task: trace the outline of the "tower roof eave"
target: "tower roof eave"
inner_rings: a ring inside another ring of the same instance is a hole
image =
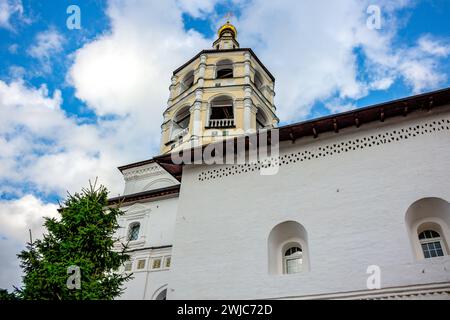
[[[231,52],[237,52],[248,51],[261,66],[263,69],[271,79],[274,83],[275,82],[275,78],[260,60],[251,48],[236,48],[234,49],[227,49],[219,50],[211,49],[203,50],[196,55],[194,57],[178,68],[173,72],[173,75],[175,75],[198,58],[203,54],[213,54]]]

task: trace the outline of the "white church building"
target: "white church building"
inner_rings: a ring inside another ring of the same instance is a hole
[[[125,181],[124,195],[110,200],[111,206],[121,202],[125,215],[120,218],[119,238],[129,244],[130,261],[120,271],[134,273],[120,299],[450,299],[450,88],[280,127],[274,103],[274,78],[251,49],[239,47],[236,28],[228,22],[220,28],[212,49],[202,51],[174,72],[162,126],[161,153],[152,159],[119,167]],[[226,152],[227,162],[196,161],[196,155],[210,155],[209,159],[218,159]],[[268,156],[257,155],[264,143],[274,146]]]

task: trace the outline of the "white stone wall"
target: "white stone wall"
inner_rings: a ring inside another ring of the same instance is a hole
[[[122,208],[127,213],[119,219],[120,228],[117,235],[125,241],[128,233],[128,227],[131,223],[138,222],[141,224],[138,240],[129,242],[129,247],[132,266],[133,279],[126,283],[125,291],[119,299],[153,299],[160,290],[167,286],[169,279],[170,268],[164,265],[167,258],[171,258],[172,254],[172,248],[177,207],[177,197],[169,198],[135,204]],[[146,260],[144,269],[137,269],[138,260]],[[161,259],[161,265],[158,269],[153,267],[153,261],[156,259]],[[123,273],[124,268],[120,269]]]
[[[242,299],[295,297],[366,290],[367,270],[368,265],[378,265],[381,269],[381,287],[386,288],[434,283],[450,282],[450,257],[443,257],[418,261],[412,248],[404,217],[410,205],[422,198],[435,196],[450,202],[450,130],[446,129],[450,120],[450,113],[437,110],[429,112],[418,112],[411,115],[343,130],[339,134],[331,133],[321,135],[318,139],[302,138],[294,144],[287,142],[281,147],[280,156],[307,151],[304,161],[296,160],[281,167],[278,174],[273,176],[260,176],[258,172],[239,173],[233,168],[234,175],[221,177],[205,171],[215,169],[210,166],[185,166],[176,222],[171,275],[168,293],[168,299]],[[308,233],[309,272],[291,275],[271,275],[268,270],[268,235],[277,224],[290,220],[299,222]],[[392,142],[380,143],[380,133]],[[442,130],[436,130],[437,123],[445,119]],[[200,173],[204,177],[209,176],[210,180],[199,181]]]
[[[177,180],[164,169],[156,163],[150,163],[150,164],[128,169],[123,171],[124,178],[125,180],[124,195],[128,195],[143,192],[167,187],[179,184]]]

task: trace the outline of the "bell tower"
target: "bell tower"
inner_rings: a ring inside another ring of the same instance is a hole
[[[275,114],[274,95],[275,79],[250,48],[240,48],[237,38],[237,29],[228,21],[219,28],[212,50],[204,50],[173,72],[167,108],[164,113],[164,121],[162,125],[161,154],[177,151],[184,148],[193,147],[240,135],[253,133],[257,131],[277,127],[279,120]]]

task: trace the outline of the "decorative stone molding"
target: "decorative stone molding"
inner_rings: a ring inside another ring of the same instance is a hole
[[[133,180],[162,175],[166,172],[158,165],[154,164],[154,165],[143,167],[134,168],[123,172],[123,175],[126,182]]]
[[[442,131],[450,132],[450,119],[441,119],[386,131],[375,134],[363,136],[359,138],[326,144],[316,147],[311,148],[294,153],[285,154],[279,157],[273,157],[266,160],[260,160],[254,163],[238,164],[210,170],[205,170],[198,175],[198,180],[201,181],[213,180],[241,174],[253,173],[258,172],[263,168],[267,168],[273,165],[285,166],[290,165],[301,165],[301,163],[327,157],[336,156],[350,152],[356,152],[364,149],[380,147],[382,145],[394,143],[409,139],[413,139],[418,136],[433,134]]]
[[[129,219],[134,219],[144,217],[145,214],[150,213],[151,209],[148,207],[141,204],[133,204],[133,205],[125,209],[122,210],[125,212],[126,212],[126,217],[129,221]]]
[[[366,290],[325,294],[321,294],[304,296],[278,297],[274,299],[293,300],[450,300],[450,283],[440,283],[436,284],[414,285],[409,286],[385,288],[376,290]]]

